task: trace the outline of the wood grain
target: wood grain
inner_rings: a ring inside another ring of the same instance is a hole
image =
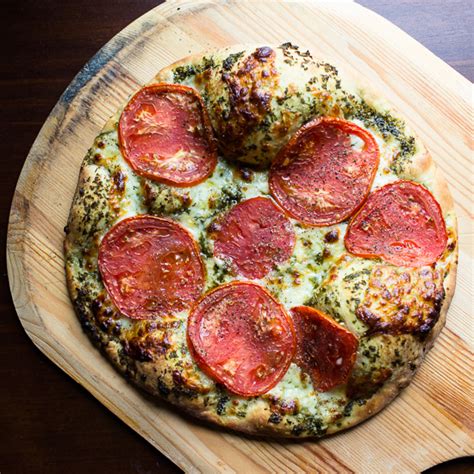
[[[75,80],[56,106],[33,146],[19,181],[12,209],[9,232],[8,259],[11,288],[23,325],[38,347],[107,406],[183,468],[191,470],[250,471],[327,470],[342,471],[371,469],[390,470],[419,470],[440,461],[472,452],[472,407],[468,398],[472,372],[470,338],[472,310],[472,243],[471,188],[464,177],[471,163],[470,140],[470,84],[414,41],[380,18],[357,5],[278,4],[274,2],[167,2],[133,24],[110,42]],[[106,119],[135,87],[146,81],[161,67],[182,56],[210,47],[239,42],[277,42],[289,39],[320,51],[327,59],[349,64],[353,72],[365,75],[409,118],[445,172],[456,200],[460,224],[461,250],[458,289],[449,314],[447,328],[409,389],[381,414],[361,427],[323,441],[298,443],[251,439],[208,428],[180,417],[163,405],[150,400],[126,384],[93,349],[81,331],[72,312],[64,285],[62,253],[62,229],[66,220],[80,162],[91,141]],[[411,454],[404,459],[392,455],[395,448]],[[261,18],[266,18],[266,26],[262,26]]]

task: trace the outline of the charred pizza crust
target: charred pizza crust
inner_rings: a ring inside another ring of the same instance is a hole
[[[211,178],[191,188],[174,188],[136,175],[123,158],[118,145],[117,124],[121,110],[109,120],[84,159],[66,231],[65,249],[67,282],[74,307],[82,325],[96,345],[127,378],[150,393],[171,402],[192,415],[225,427],[249,433],[293,437],[322,436],[357,424],[385,407],[411,379],[444,325],[455,284],[457,260],[456,219],[451,198],[445,182],[427,150],[405,121],[366,85],[360,85],[326,62],[314,60],[309,53],[288,43],[277,47],[235,47],[188,57],[162,70],[152,81],[183,84],[197,89],[206,104],[222,156]],[[297,237],[295,256],[260,281],[287,309],[300,303],[323,310],[359,337],[357,360],[348,383],[323,393],[314,390],[310,379],[293,363],[284,378],[266,394],[249,398],[234,395],[205,375],[190,357],[185,338],[187,312],[154,320],[130,320],[119,313],[105,290],[97,266],[98,247],[105,233],[120,219],[145,213],[172,218],[188,229],[199,244],[207,272],[206,290],[235,279],[226,265],[213,258],[206,229],[210,222],[242,199],[268,195],[267,168],[279,150],[300,126],[319,115],[329,115],[353,121],[373,134],[381,149],[381,160],[372,189],[399,179],[413,180],[427,187],[441,206],[448,233],[448,245],[442,257],[430,268],[398,268],[375,259],[362,259],[345,252],[343,238],[348,222],[321,228],[306,228],[294,221]],[[408,307],[405,318],[393,320],[394,306]],[[389,301],[403,284],[406,290],[401,301]],[[376,277],[383,282],[382,286],[372,284]],[[415,283],[406,288],[406,277]]]

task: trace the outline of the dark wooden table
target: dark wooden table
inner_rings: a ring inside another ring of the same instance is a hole
[[[0,290],[0,378],[2,387],[0,393],[0,473],[32,472],[63,473],[103,472],[129,473],[179,472],[178,468],[115,417],[88,393],[42,355],[27,338],[18,320],[12,303],[7,280],[5,254],[2,250],[0,258],[1,285]],[[62,92],[88,59],[115,34],[137,17],[161,2],[153,0],[2,0],[0,95],[1,99],[0,126],[1,167],[0,180],[0,247],[4,249],[10,204],[17,179],[29,149],[47,116]],[[472,35],[473,5],[471,0],[361,0],[360,2],[394,22],[472,81],[474,77],[474,60]],[[464,459],[443,469],[438,468],[432,472],[473,472],[471,461]]]

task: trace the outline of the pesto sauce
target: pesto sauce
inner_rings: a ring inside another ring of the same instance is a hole
[[[222,66],[223,70],[229,71],[240,58],[244,55],[244,51],[242,51],[237,53],[231,54],[224,60]]]
[[[405,129],[405,123],[400,119],[394,117],[388,112],[380,112],[368,104],[362,99],[357,99],[353,96],[349,94],[344,102],[342,100],[344,116],[350,119],[357,119],[362,121],[366,127],[377,130],[382,136],[386,140],[392,137],[399,143],[400,151],[390,165],[390,168],[397,176],[403,174],[406,167],[410,162],[411,157],[416,153],[416,145],[414,137],[406,134]]]
[[[191,64],[177,67],[173,70],[173,78],[176,83],[181,83],[191,78],[192,77],[202,73],[208,69],[213,69],[216,65],[213,57],[204,57],[201,63],[196,65]]]

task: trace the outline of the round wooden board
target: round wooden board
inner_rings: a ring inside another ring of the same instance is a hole
[[[472,372],[473,233],[472,206],[472,125],[471,84],[430,52],[383,18],[355,3],[331,2],[221,1],[169,1],[138,19],[110,41],[78,74],[55,106],[32,147],[19,179],[11,210],[7,247],[10,284],[18,315],[28,335],[45,354],[123,420],[186,471],[255,472],[277,471],[370,472],[419,471],[447,459],[473,453]],[[221,47],[235,43],[277,44],[287,40],[308,48],[316,55],[344,66],[352,73],[364,76],[406,116],[427,145],[447,178],[455,200],[459,221],[460,249],[458,287],[448,315],[447,325],[413,382],[393,403],[377,416],[355,429],[318,441],[283,441],[251,438],[211,428],[179,415],[165,404],[152,400],[128,384],[93,347],[83,333],[73,311],[65,284],[62,243],[63,233],[83,156],[107,119],[134,90],[147,81],[161,68],[182,57],[212,47]]]

